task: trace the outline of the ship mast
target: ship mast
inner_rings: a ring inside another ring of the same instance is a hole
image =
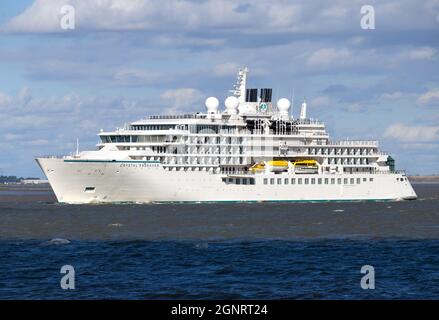
[[[239,103],[245,103],[246,86],[247,74],[249,71],[247,67],[238,70],[237,80],[233,90],[230,90],[231,93],[238,98]]]

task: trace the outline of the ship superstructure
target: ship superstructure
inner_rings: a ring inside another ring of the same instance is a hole
[[[247,89],[247,67],[239,70],[236,84],[220,109],[220,101],[214,97],[206,98],[206,112],[181,115],[165,115],[153,116],[133,122],[121,129],[100,132],[97,150],[78,152],[72,156],[36,158],[38,163],[47,177],[59,201],[70,203],[108,202],[260,201],[396,200],[401,199],[415,199],[416,195],[404,172],[395,170],[394,159],[379,149],[378,141],[360,140],[331,141],[323,122],[307,117],[307,102],[303,101],[298,119],[291,116],[291,102],[284,98],[272,103],[272,88]]]

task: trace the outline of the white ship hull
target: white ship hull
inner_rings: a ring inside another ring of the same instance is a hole
[[[416,199],[416,194],[404,174],[276,174],[233,175],[216,174],[204,171],[166,171],[161,164],[154,161],[117,161],[95,160],[70,160],[55,158],[38,158],[37,162],[47,177],[59,202],[68,203],[99,203],[132,202],[144,203],[151,202],[209,202],[232,201],[344,201],[367,200],[389,200]],[[254,178],[254,184],[240,184],[226,183],[222,180],[228,177]],[[331,185],[331,179],[335,178],[335,183]],[[324,184],[327,177],[329,184]],[[343,183],[336,183],[340,178]],[[312,185],[310,179],[315,179]],[[343,179],[348,179],[346,185]],[[321,184],[317,184],[320,177]],[[299,177],[302,183],[298,184]],[[291,184],[294,177],[295,183]],[[351,185],[352,178],[355,182]]]

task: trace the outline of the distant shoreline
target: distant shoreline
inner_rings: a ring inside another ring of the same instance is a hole
[[[439,175],[428,175],[422,176],[424,175],[421,175],[417,176],[408,176],[408,179],[412,182],[438,182],[439,184]]]

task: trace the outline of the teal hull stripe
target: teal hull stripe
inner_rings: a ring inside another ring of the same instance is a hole
[[[339,202],[381,202],[396,201],[396,199],[391,198],[389,199],[342,199],[320,200],[234,200],[200,201],[151,201],[147,202],[131,201],[118,201],[104,202],[100,202],[92,203],[97,205],[120,204],[120,205],[127,204],[136,204],[140,205],[155,204],[200,204],[231,203],[229,204],[236,203],[236,204],[243,203],[316,203]],[[84,205],[88,205],[90,203],[83,203]],[[69,203],[65,202],[60,202],[63,203]]]
[[[272,202],[295,203],[310,203],[308,202],[314,203],[337,202],[370,202],[391,201],[395,201],[395,199],[391,198],[389,199],[341,199],[319,200],[234,200],[200,201],[153,201],[150,203],[189,203],[195,204],[198,203],[268,203]]]
[[[160,163],[160,161],[152,160],[64,160],[64,162],[79,163]]]

